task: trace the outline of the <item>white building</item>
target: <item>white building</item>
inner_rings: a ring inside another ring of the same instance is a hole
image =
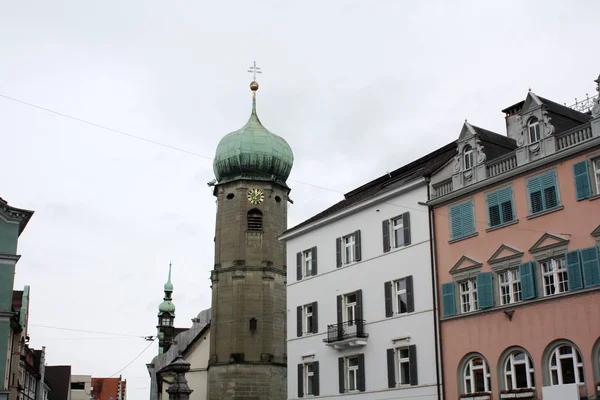
[[[284,233],[280,239],[286,241],[288,273],[287,297],[288,313],[288,399],[315,397],[327,399],[338,398],[342,395],[352,395],[351,399],[396,399],[403,398],[440,399],[437,335],[437,315],[432,280],[431,249],[428,208],[420,204],[428,199],[428,176],[454,156],[456,146],[451,144],[346,194],[344,200]]]
[[[91,393],[91,385],[92,375],[71,375],[71,385],[70,383],[71,400],[89,400],[92,398]]]

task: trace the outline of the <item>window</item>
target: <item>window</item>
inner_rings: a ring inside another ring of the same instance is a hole
[[[600,195],[600,158],[598,158],[592,161],[593,165],[594,174],[594,178],[596,189],[596,193]]]
[[[532,144],[537,142],[541,140],[541,135],[540,126],[539,122],[537,118],[534,117],[529,120],[528,125],[529,138],[530,144]]]
[[[403,278],[394,282],[395,296],[395,312],[399,314],[408,313],[407,303],[407,299],[406,282]]]
[[[585,382],[584,377],[583,364],[581,355],[575,347],[570,345],[561,345],[556,347],[551,354],[549,367],[551,378],[551,384],[553,385],[574,384],[572,383],[582,384]]]
[[[463,150],[464,170],[468,170],[472,168],[474,163],[474,153],[472,148],[470,145],[466,145]]]
[[[358,356],[354,356],[346,358],[347,366],[347,370],[346,383],[347,391],[358,391],[359,369],[359,360]]]
[[[554,170],[531,178],[527,182],[528,188],[531,214],[535,214],[544,211],[558,207],[560,204],[558,187]]]
[[[360,229],[350,234],[336,239],[337,267],[347,264],[362,260],[361,259],[361,242]]]
[[[162,320],[161,325],[164,326],[170,326],[171,324],[171,319],[167,317],[163,317]]]
[[[297,337],[300,337],[306,334],[318,333],[318,302],[313,302],[299,307],[297,307]]]
[[[488,220],[490,227],[498,226],[510,222],[514,220],[514,214],[512,198],[512,187],[509,186],[491,193],[487,194]]]
[[[466,362],[464,373],[464,381],[465,393],[487,392],[491,392],[491,380],[488,365],[481,357],[475,357]]]
[[[71,390],[85,390],[85,382],[71,382]]]
[[[305,277],[313,276],[317,274],[317,247],[313,247],[313,248],[306,250],[297,253],[297,280],[301,280],[304,276]]]
[[[311,304],[309,305],[304,306],[304,332],[308,333],[312,333],[313,331],[313,305]]]
[[[515,303],[522,301],[522,296],[520,275],[518,269],[504,271],[498,274],[499,288],[500,298],[502,306],[503,305]]]
[[[251,232],[261,232],[262,230],[262,218],[263,216],[261,211],[257,209],[253,209],[247,212],[247,230]]]
[[[563,293],[568,291],[568,273],[564,256],[563,258],[550,259],[541,263],[542,276],[545,296],[549,296]]]
[[[388,349],[387,354],[388,384],[389,389],[399,386],[418,385],[417,372],[417,365],[416,346],[413,345],[396,348]]]
[[[458,204],[449,207],[450,222],[451,230],[451,240],[459,239],[471,235],[475,233],[475,224],[473,200],[468,200],[468,201]]]
[[[535,388],[535,381],[533,364],[529,355],[522,351],[516,351],[511,353],[507,359],[505,365],[505,381],[506,389],[510,390],[526,388]]]
[[[460,290],[461,306],[461,312],[466,313],[478,310],[477,294],[477,290],[476,279],[470,279],[459,283]]]
[[[298,397],[311,396],[319,396],[319,361],[314,361],[312,362],[298,364]]]
[[[383,252],[389,252],[393,248],[397,248],[409,245],[411,244],[410,225],[410,214],[407,212],[394,218],[384,220],[382,223],[383,233]]]

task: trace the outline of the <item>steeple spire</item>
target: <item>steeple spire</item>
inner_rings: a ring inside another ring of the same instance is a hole
[[[172,265],[170,261],[169,266],[168,279],[164,286],[165,295],[168,292],[172,293],[173,291],[173,286],[171,282],[171,275]],[[167,296],[170,297],[170,296],[171,295]]]

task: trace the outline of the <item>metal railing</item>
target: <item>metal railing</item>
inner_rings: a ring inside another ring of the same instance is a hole
[[[327,338],[322,341],[330,343],[352,338],[365,338],[369,336],[364,332],[364,328],[365,320],[354,319],[356,320],[351,320],[340,323],[333,324],[327,326]]]

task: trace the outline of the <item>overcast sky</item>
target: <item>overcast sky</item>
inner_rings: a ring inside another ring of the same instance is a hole
[[[243,126],[249,117],[251,102],[248,68],[255,59],[264,72],[259,78],[258,113],[266,128],[286,138],[296,155],[291,177],[290,228],[341,199],[343,193],[457,139],[464,120],[504,135],[503,108],[524,99],[528,90],[563,104],[596,92],[594,82],[600,72],[598,45],[599,0],[557,1],[300,1],[84,1],[0,1],[0,94],[201,155],[192,155],[95,127],[0,97],[0,196],[16,207],[36,211],[20,240],[15,288],[31,285],[30,332],[32,347],[47,346],[48,365],[71,364],[73,373],[107,377],[129,364],[148,344],[143,339],[51,329],[39,325],[142,336],[156,334],[157,312],[170,260],[173,264],[174,302],[177,307],[176,326],[188,327],[199,312],[210,306],[209,278],[213,263],[215,200],[207,183],[214,178],[211,159],[221,137]],[[128,400],[147,400],[150,385],[145,365],[157,352],[156,342],[121,374],[128,380]]]

